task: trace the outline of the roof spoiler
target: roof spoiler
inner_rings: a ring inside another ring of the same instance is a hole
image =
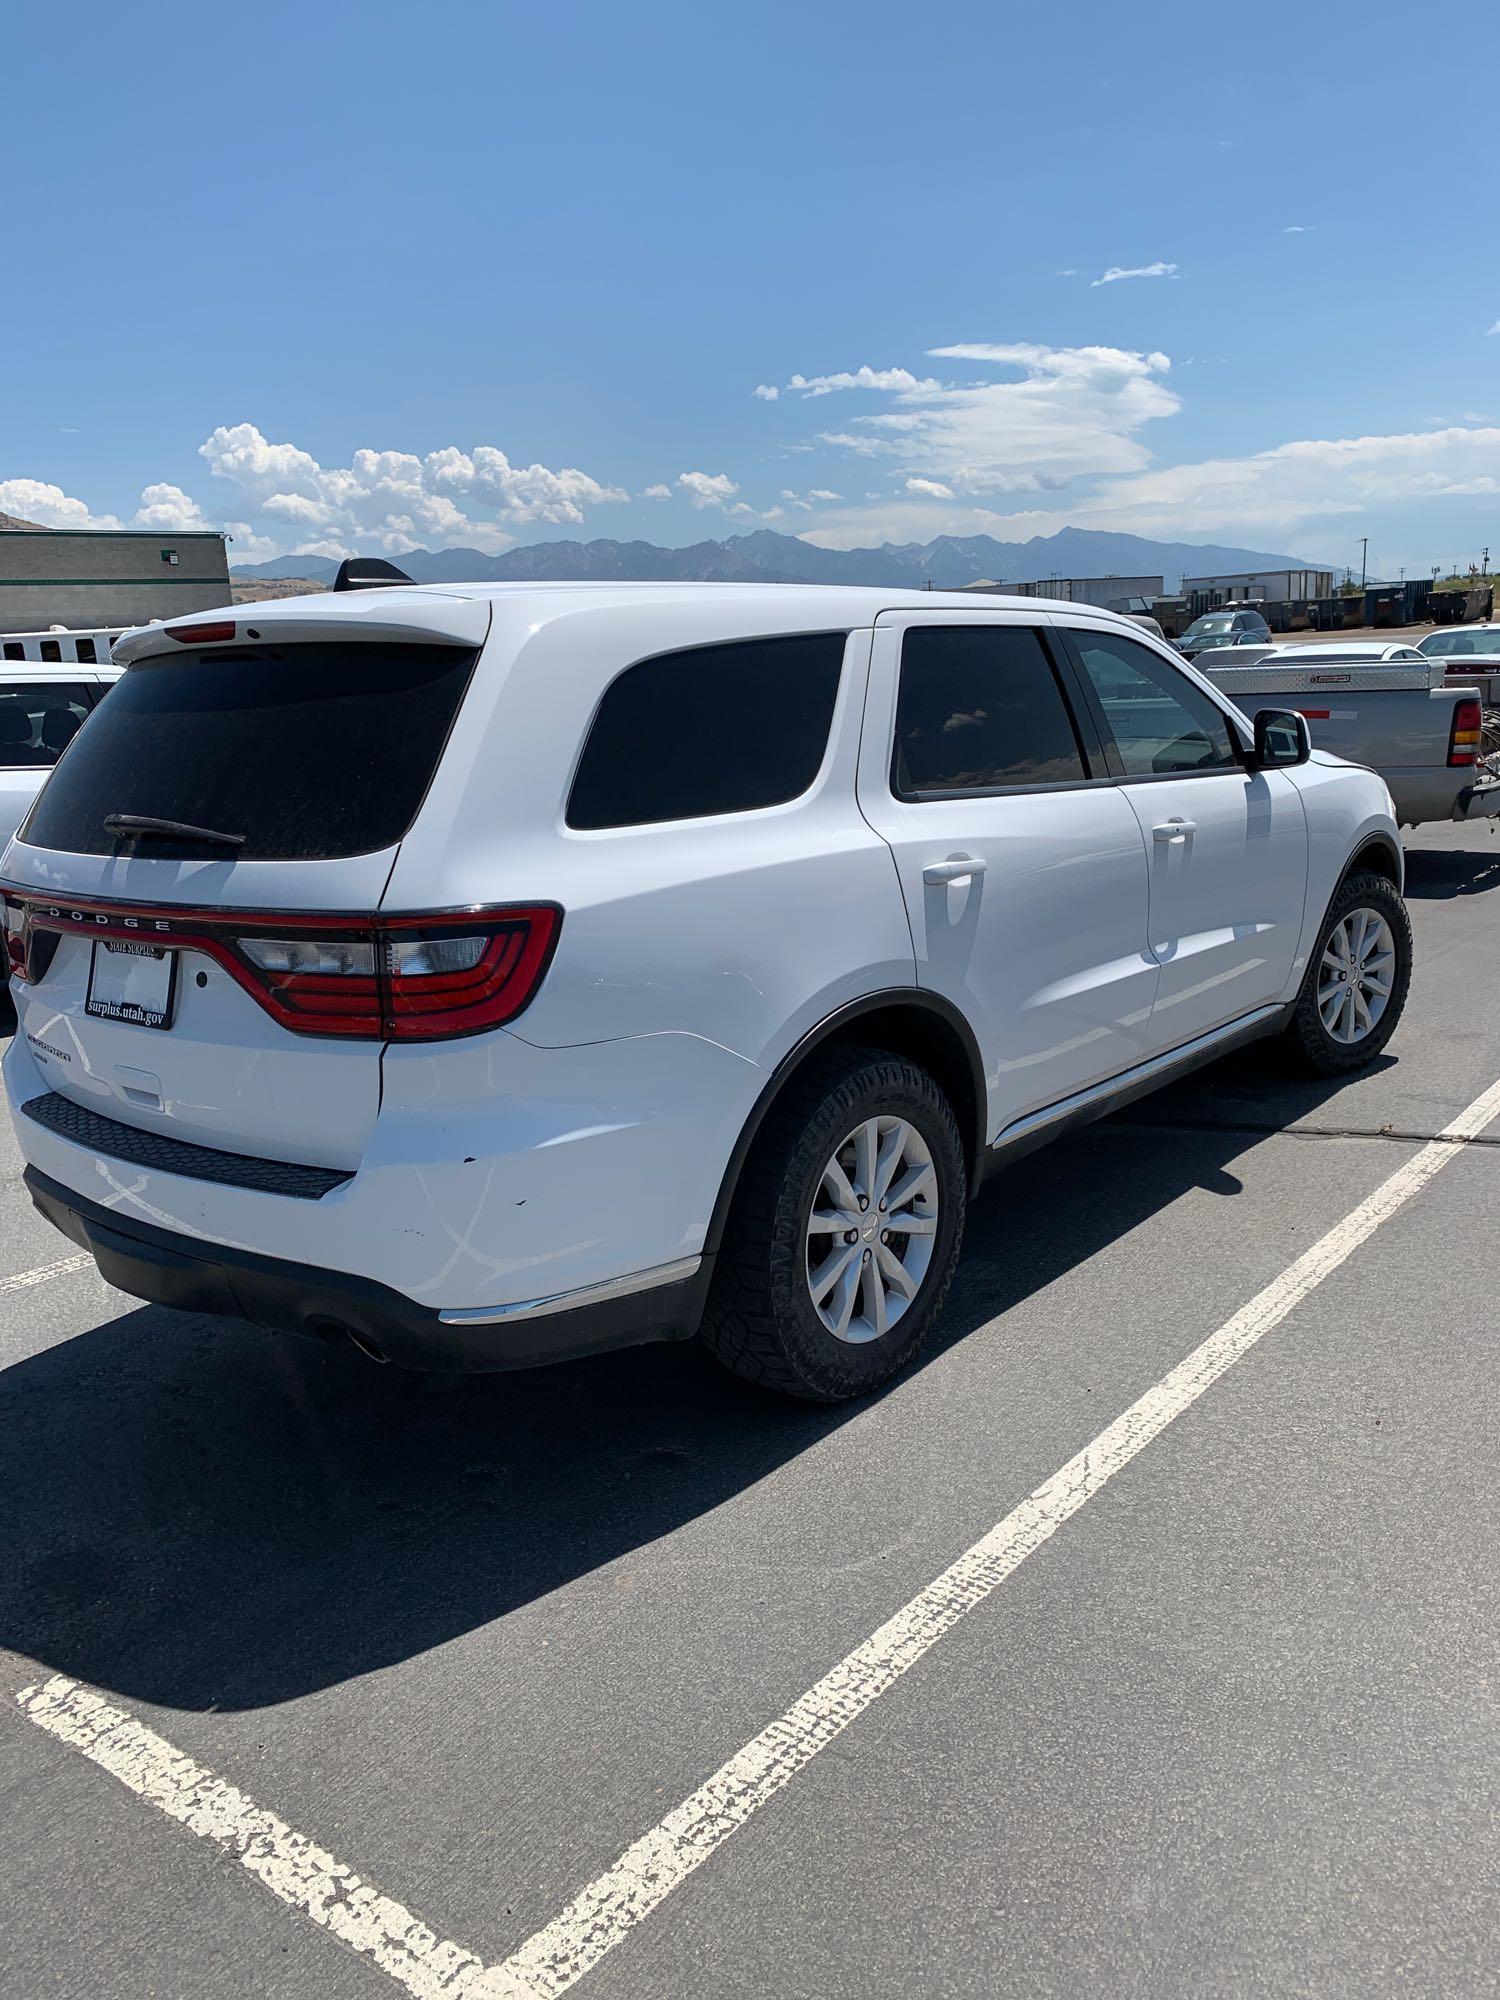
[[[414,581],[405,572],[386,560],[374,557],[352,557],[342,561],[331,588],[335,592],[342,592],[383,587],[394,584],[410,584]]]

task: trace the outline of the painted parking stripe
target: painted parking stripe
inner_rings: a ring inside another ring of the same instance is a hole
[[[478,1956],[438,1937],[405,1907],[386,1896],[306,1836],[296,1832],[231,1785],[200,1766],[100,1694],[59,1675],[17,1697],[31,1720],[93,1761],[145,1801],[234,1857],[281,1901],[300,1911],[381,1968],[418,2000],[444,2000],[473,1993],[472,1976],[483,1969]],[[255,1991],[259,1983],[251,1976],[246,1987]]]
[[[92,1265],[94,1261],[89,1254],[78,1254],[58,1259],[48,1264],[15,1274],[0,1277],[0,1294],[26,1289]]]
[[[30,1719],[98,1764],[144,1800],[232,1854],[278,1896],[373,1961],[420,2000],[555,2000],[577,1983],[972,1610],[986,1601],[1018,1567],[1461,1152],[1500,1112],[1499,1080],[1358,1206],[733,1757],[503,1962],[487,1966],[462,1946],[438,1938],[413,1914],[100,1695],[60,1676],[17,1697]]]

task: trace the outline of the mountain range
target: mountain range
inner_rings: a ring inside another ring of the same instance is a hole
[[[591,580],[691,580],[853,584],[883,587],[956,587],[986,579],[1004,583],[1035,582],[1057,577],[1162,575],[1170,593],[1183,575],[1314,567],[1303,559],[1231,546],[1154,541],[1131,535],[1065,528],[1050,536],[1009,544],[984,535],[844,550],[822,548],[795,536],[765,530],[669,549],[644,541],[545,541],[490,555],[460,547],[435,551],[413,549],[392,559],[416,582]],[[338,570],[336,559],[289,555],[261,564],[234,566],[234,577],[266,581],[296,577],[327,584]]]

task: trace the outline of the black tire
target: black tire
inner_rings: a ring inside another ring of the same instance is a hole
[[[870,1393],[912,1361],[943,1306],[961,1246],[968,1193],[964,1150],[951,1104],[929,1073],[902,1057],[882,1051],[839,1047],[812,1058],[769,1113],[742,1171],[715,1271],[701,1333],[718,1360],[739,1377],[768,1389],[807,1400],[835,1402]],[[937,1214],[932,1255],[915,1295],[887,1334],[856,1345],[839,1339],[823,1324],[810,1298],[807,1275],[807,1227],[824,1169],[842,1140],[863,1121],[878,1116],[900,1117],[914,1126],[930,1155],[937,1181]]]
[[[1318,1075],[1348,1074],[1368,1064],[1383,1050],[1400,1021],[1409,990],[1412,962],[1412,931],[1404,901],[1387,877],[1360,871],[1345,878],[1325,914],[1284,1040],[1299,1067]],[[1318,986],[1323,953],[1336,925],[1357,908],[1370,908],[1382,916],[1390,927],[1396,954],[1395,980],[1385,1011],[1365,1039],[1349,1045],[1336,1040],[1325,1027],[1318,1006]]]

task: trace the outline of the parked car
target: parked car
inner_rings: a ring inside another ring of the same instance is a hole
[[[1428,635],[1418,645],[1425,658],[1441,663],[1445,682],[1475,686],[1481,702],[1482,717],[1479,753],[1481,763],[1493,771],[1500,771],[1500,626],[1489,624],[1457,630],[1441,630]]]
[[[826,1401],[871,1390],[915,1355],[949,1288],[969,1199],[993,1168],[1243,1042],[1276,1034],[1312,1070],[1341,1074],[1375,1057],[1401,1018],[1412,957],[1397,826],[1381,779],[1309,748],[1306,724],[1288,712],[1248,722],[1207,680],[1127,621],[1088,608],[889,590],[668,584],[398,587],[264,603],[129,633],[116,648],[128,671],[62,762],[0,864],[20,1023],[3,1067],[33,1202],[127,1293],[355,1344],[380,1359],[456,1370],[514,1367],[697,1330],[728,1368],[771,1388]]]
[[[0,662],[0,850],[28,812],[49,771],[119,671],[106,666],[17,665],[8,659]],[[10,1013],[5,980],[0,977],[0,1020],[8,1021]],[[3,640],[6,650],[18,642]]]
[[[1439,820],[1473,820],[1500,815],[1500,783],[1484,765],[1482,702],[1470,676],[1461,682],[1437,678],[1434,662],[1416,647],[1388,641],[1349,641],[1301,646],[1267,647],[1252,655],[1240,649],[1198,655],[1197,664],[1230,699],[1252,716],[1262,706],[1295,708],[1308,722],[1317,746],[1377,770],[1390,788],[1398,818],[1404,826]]]
[[[1259,611],[1247,608],[1233,609],[1227,607],[1196,618],[1175,643],[1181,653],[1190,660],[1203,652],[1232,646],[1268,644],[1271,637],[1269,625]]]

